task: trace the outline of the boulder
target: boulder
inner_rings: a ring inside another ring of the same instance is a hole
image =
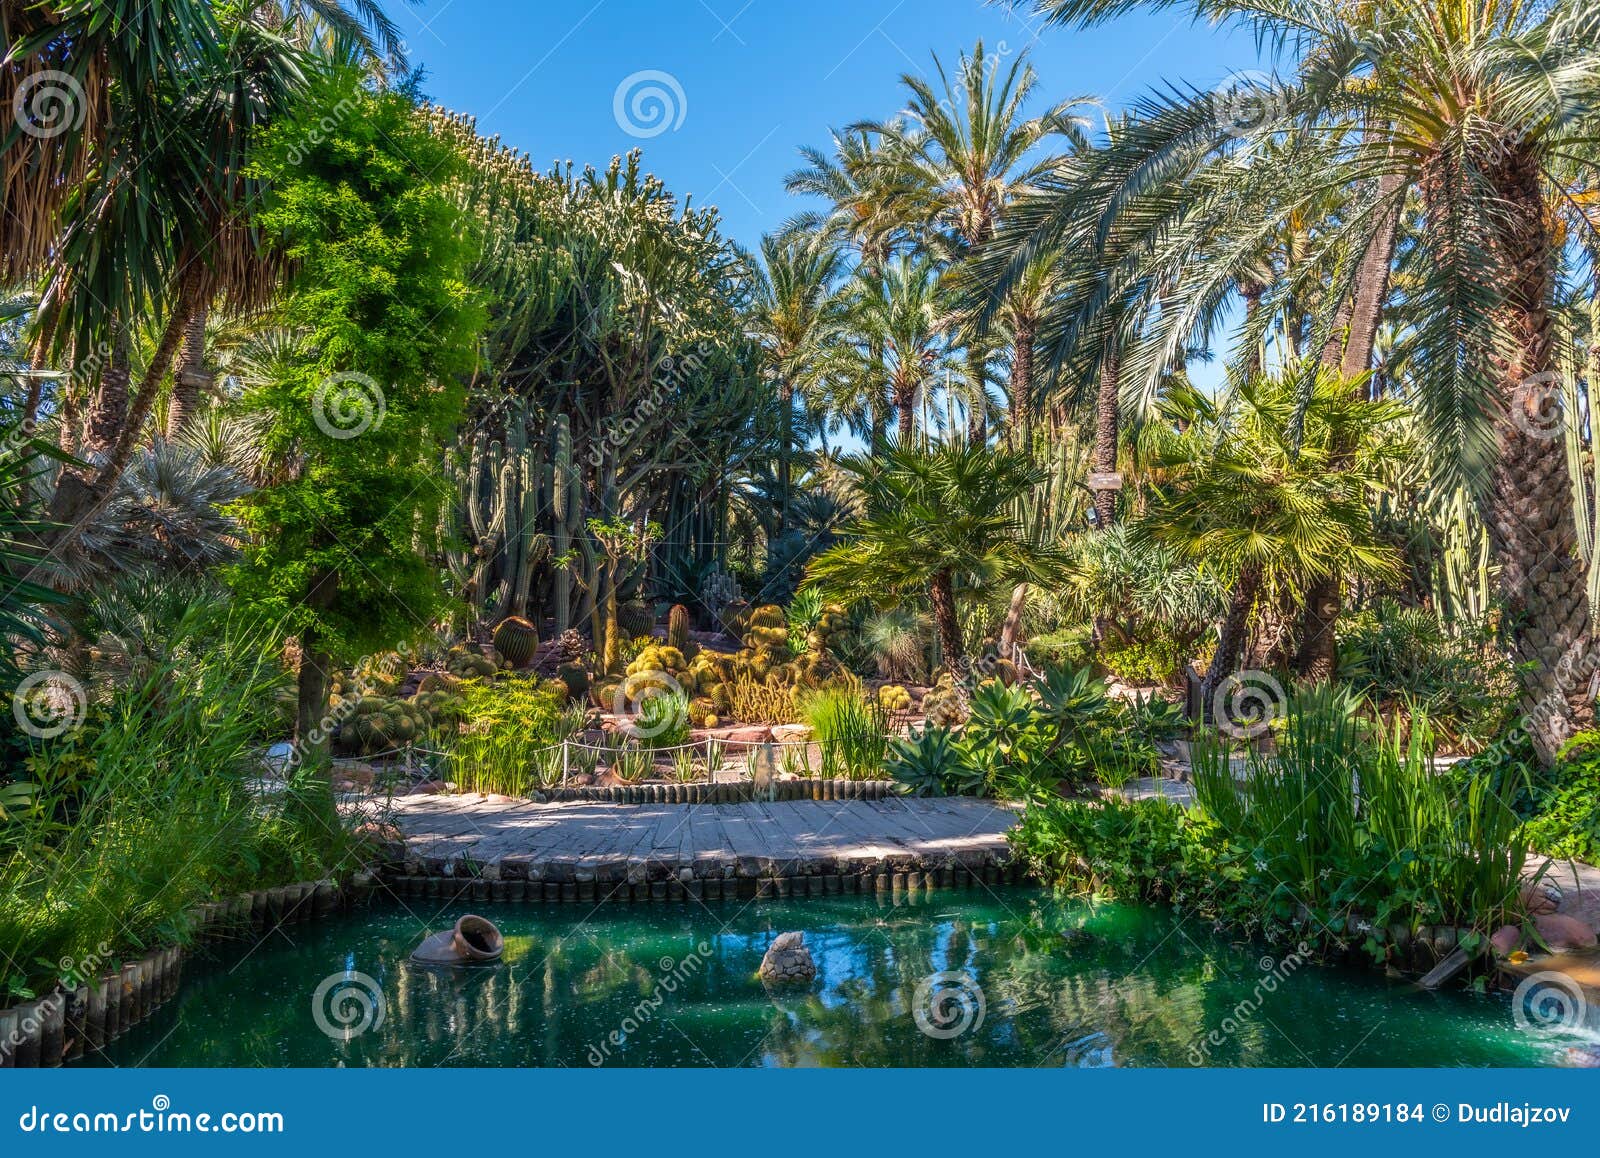
[[[815,978],[816,968],[809,950],[804,944],[802,931],[781,933],[770,945],[763,958],[759,972],[762,981],[771,985],[807,984]]]
[[[773,737],[773,728],[766,726],[747,726],[728,729],[721,738],[726,741],[735,743],[752,744],[769,743]]]
[[[1530,882],[1523,886],[1521,892],[1522,903],[1529,915],[1536,917],[1556,912],[1561,898],[1559,892],[1543,882]]]
[[[1559,952],[1592,948],[1597,945],[1597,935],[1589,925],[1575,917],[1556,913],[1549,913],[1535,917],[1535,928],[1540,939],[1553,951]]]
[[[1518,926],[1507,925],[1499,928],[1490,936],[1490,944],[1497,957],[1505,957],[1515,950],[1522,938],[1522,931]]]
[[[771,728],[772,739],[781,744],[800,743],[808,742],[813,734],[810,726],[803,724],[778,724]]]
[[[430,780],[419,783],[411,790],[410,795],[433,795],[442,794],[447,791],[445,783],[437,780]]]

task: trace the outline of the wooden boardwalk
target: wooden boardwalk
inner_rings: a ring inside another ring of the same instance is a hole
[[[395,800],[395,820],[405,837],[406,858],[424,872],[560,881],[734,877],[791,877],[817,873],[868,872],[875,866],[907,870],[998,865],[1010,859],[1005,833],[1017,822],[1016,811],[991,801],[957,798],[770,802],[715,805],[625,804],[580,802],[545,804],[468,796],[410,796]]]

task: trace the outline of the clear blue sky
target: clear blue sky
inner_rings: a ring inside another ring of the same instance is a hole
[[[530,153],[537,163],[570,159],[602,166],[612,155],[640,144],[647,165],[676,193],[721,207],[726,233],[749,248],[802,206],[783,189],[783,176],[798,165],[797,146],[826,143],[829,127],[891,115],[905,105],[900,74],[930,71],[933,51],[948,63],[981,36],[991,51],[1028,52],[1040,76],[1042,102],[1089,94],[1115,106],[1169,79],[1211,88],[1233,71],[1259,67],[1253,39],[1246,30],[1216,31],[1171,14],[1143,14],[1091,31],[1041,27],[1030,11],[1015,12],[968,0],[437,0],[410,8],[391,3],[414,58],[429,70],[424,89],[439,104],[477,116],[480,129]],[[619,86],[626,78],[644,72],[665,73],[672,81],[652,80],[678,107],[671,126],[648,138],[630,136],[613,113]]]

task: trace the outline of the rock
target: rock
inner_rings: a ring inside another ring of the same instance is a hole
[[[332,774],[355,785],[363,787],[370,787],[375,781],[375,771],[368,765],[356,762],[334,761],[332,765]]]
[[[1592,948],[1597,944],[1596,932],[1584,922],[1566,914],[1550,913],[1535,917],[1535,929],[1540,939],[1552,950],[1557,952]]]
[[[513,804],[521,802],[517,798],[497,793],[488,793],[484,799],[484,803],[495,804]]]
[[[293,744],[286,742],[280,742],[269,746],[263,756],[263,762],[270,772],[277,775],[284,775],[288,770],[293,759],[295,749]]]
[[[1561,898],[1559,892],[1542,882],[1531,882],[1524,885],[1521,891],[1521,901],[1529,915],[1536,917],[1556,912]]]
[[[435,780],[430,780],[419,783],[410,791],[410,795],[435,795],[444,793],[447,789],[443,782]]]
[[[747,726],[729,729],[722,738],[727,741],[736,743],[757,744],[770,742],[773,737],[773,728],[766,726]]]
[[[1505,957],[1516,949],[1522,938],[1522,931],[1518,926],[1507,925],[1499,928],[1490,936],[1490,944],[1495,954],[1499,957]]]
[[[781,744],[798,743],[808,742],[814,733],[810,726],[803,724],[777,724],[770,729],[773,740]]]
[[[759,975],[763,982],[770,984],[806,984],[812,981],[817,973],[810,951],[804,944],[802,931],[782,933],[772,942],[762,960]]]

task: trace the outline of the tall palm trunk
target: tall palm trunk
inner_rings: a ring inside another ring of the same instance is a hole
[[[1497,164],[1486,167],[1504,208],[1495,221],[1496,288],[1501,296],[1495,319],[1501,341],[1490,360],[1506,410],[1498,424],[1499,454],[1491,478],[1486,517],[1491,544],[1500,564],[1500,583],[1526,718],[1524,727],[1541,759],[1549,763],[1571,733],[1594,722],[1594,704],[1588,688],[1600,662],[1591,632],[1585,570],[1577,551],[1573,501],[1563,441],[1512,419],[1529,381],[1554,369],[1554,335],[1549,312],[1555,244],[1537,161],[1512,137]]]
[[[779,459],[780,517],[782,529],[787,530],[791,523],[792,489],[793,387],[787,379],[781,379],[778,385],[782,429],[780,433],[781,441]]]
[[[1035,352],[1034,348],[1035,326],[1031,320],[1019,319],[1015,327],[1010,383],[1011,403],[1010,429],[1018,436],[1014,445],[1023,450],[1031,449],[1031,439],[1033,415],[1033,383],[1035,368]]]
[[[932,576],[929,587],[931,609],[945,664],[959,678],[965,677],[967,666],[954,596],[953,577],[949,571],[939,571]]]
[[[1251,566],[1242,570],[1231,592],[1228,610],[1221,628],[1216,649],[1200,688],[1200,718],[1208,722],[1213,719],[1217,694],[1222,686],[1236,671],[1247,639],[1249,617],[1263,578],[1259,568]]]
[[[1102,359],[1096,411],[1096,429],[1094,449],[1094,468],[1097,474],[1110,474],[1116,472],[1119,437],[1120,376],[1120,349],[1113,337],[1107,344]],[[1116,518],[1117,491],[1112,489],[1098,489],[1093,493],[1098,527],[1104,530],[1112,525]]]
[[[969,442],[975,445],[983,445],[987,439],[986,393],[986,357],[980,349],[968,352],[968,373],[971,380],[967,421]]]
[[[205,360],[205,338],[209,310],[203,304],[197,308],[185,326],[175,379],[169,400],[166,435],[171,440],[184,432],[197,414],[201,397],[210,392],[214,383],[214,377],[208,370]]]
[[[110,451],[128,416],[131,375],[129,359],[129,341],[126,331],[120,324],[114,323],[109,356],[99,380],[86,417],[80,450],[85,457],[103,455]]]
[[[898,418],[898,438],[901,446],[910,447],[915,436],[915,418],[916,392],[914,388],[897,384],[893,391],[894,403]]]
[[[1349,305],[1344,312],[1349,336],[1341,347],[1336,331],[1322,350],[1320,361],[1327,367],[1337,367],[1344,377],[1355,377],[1370,369],[1383,304],[1386,298],[1401,209],[1400,192],[1405,180],[1402,174],[1386,173],[1380,178],[1378,195],[1385,210],[1359,264]],[[1300,676],[1322,683],[1333,678],[1336,668],[1336,623],[1342,608],[1342,575],[1332,574],[1309,585],[1301,621],[1301,640],[1295,666]]]

